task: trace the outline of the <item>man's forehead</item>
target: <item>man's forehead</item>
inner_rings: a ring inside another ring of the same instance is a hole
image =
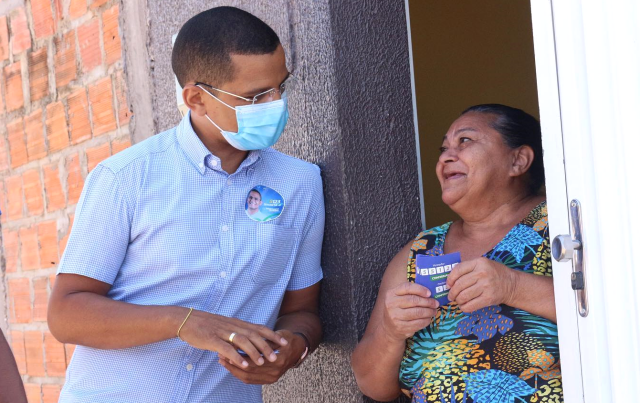
[[[231,54],[231,58],[233,67],[233,78],[231,82],[237,88],[247,92],[258,92],[276,87],[286,78],[289,73],[286,66],[286,61],[283,48],[280,45],[273,53],[256,55]]]

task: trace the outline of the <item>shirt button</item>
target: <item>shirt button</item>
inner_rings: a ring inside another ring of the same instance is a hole
[[[217,167],[218,162],[216,160],[212,160],[211,163],[211,165],[215,167],[216,165]]]
[[[191,371],[193,369],[193,365],[190,363],[186,365],[186,369],[187,371]]]
[[[222,278],[225,278],[227,274],[225,271],[223,271],[220,273],[220,277]]]
[[[226,183],[227,185],[231,185],[232,183],[232,179],[229,178]]]
[[[230,228],[226,225],[223,225],[221,228],[223,232],[227,232],[229,229]]]

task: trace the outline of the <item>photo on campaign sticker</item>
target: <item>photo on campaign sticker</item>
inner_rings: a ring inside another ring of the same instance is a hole
[[[262,222],[269,221],[274,219],[281,215],[285,205],[284,198],[276,191],[266,186],[259,185],[252,188],[248,194],[245,203],[245,210],[248,217],[255,221]]]

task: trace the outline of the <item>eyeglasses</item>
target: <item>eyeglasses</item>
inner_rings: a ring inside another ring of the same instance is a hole
[[[235,97],[251,104],[259,104],[281,99],[282,95],[288,90],[291,91],[295,86],[298,80],[290,72],[286,79],[280,84],[279,88],[272,88],[256,95],[251,98],[241,96],[216,88],[208,84],[201,82],[196,82],[195,85],[198,86],[202,85],[219,92]]]

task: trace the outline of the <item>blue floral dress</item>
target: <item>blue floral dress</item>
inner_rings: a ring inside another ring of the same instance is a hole
[[[519,309],[504,305],[486,307],[471,313],[463,313],[454,302],[439,308],[433,322],[408,340],[400,368],[400,381],[404,391],[412,397],[412,402],[467,403],[503,403],[524,402],[563,403],[563,397],[558,345],[557,326],[553,322]],[[519,223],[492,249],[483,256],[513,269],[545,276],[552,276],[550,254],[546,201],[533,209],[525,219]],[[408,264],[408,281],[415,281],[415,258],[417,254],[441,255],[451,222],[420,233],[413,243]]]

